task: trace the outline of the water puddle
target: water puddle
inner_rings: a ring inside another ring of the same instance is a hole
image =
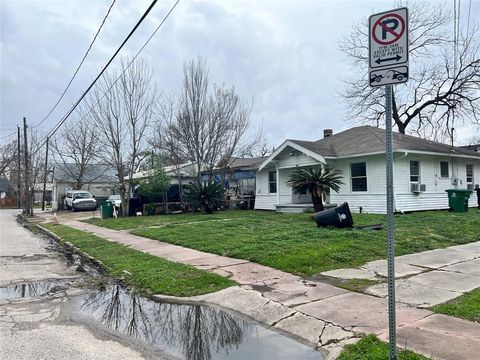
[[[65,282],[49,280],[47,281],[39,281],[19,284],[2,287],[0,287],[0,300],[10,300],[14,299],[35,297],[50,294],[67,289],[64,283]]]
[[[242,359],[311,360],[322,360],[321,353],[291,339],[238,317],[212,307],[200,305],[183,305],[153,301],[133,294],[119,286],[109,286],[103,291],[96,290],[76,298],[74,304],[83,321],[94,322],[107,327],[123,335],[157,347],[175,356],[189,360]]]

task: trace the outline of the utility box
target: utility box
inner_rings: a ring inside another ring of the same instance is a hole
[[[448,192],[449,206],[449,210],[455,212],[468,212],[468,204],[470,196],[472,191],[464,189],[449,189],[444,191]]]

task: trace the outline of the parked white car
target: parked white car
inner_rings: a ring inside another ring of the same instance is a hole
[[[97,210],[97,203],[94,197],[90,192],[86,191],[82,191],[71,191],[67,192],[64,202],[65,208],[73,211],[88,210]]]
[[[114,205],[117,211],[120,209],[121,205],[121,195],[110,195],[106,201],[112,203],[113,207]]]

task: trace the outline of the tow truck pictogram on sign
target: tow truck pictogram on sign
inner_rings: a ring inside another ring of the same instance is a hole
[[[408,77],[408,10],[404,8],[399,9],[372,15],[369,19],[369,55],[370,85],[375,86],[394,84],[407,81]],[[386,82],[387,78],[383,77],[379,85],[378,81],[371,81],[372,77],[378,78],[379,72],[384,75],[388,73],[382,70],[398,69],[400,65],[407,68],[405,72],[403,68],[401,73],[406,75],[399,76],[401,80],[393,77]]]

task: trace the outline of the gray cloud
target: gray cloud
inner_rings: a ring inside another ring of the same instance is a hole
[[[199,1],[183,0],[143,53],[153,68],[158,87],[169,92],[178,91],[181,83],[183,62],[200,56],[206,59],[210,68],[212,83],[234,86],[246,100],[255,99],[251,120],[254,125],[262,126],[270,144],[276,146],[287,137],[314,140],[322,137],[323,128],[330,127],[338,131],[347,128],[342,100],[338,95],[342,88],[341,79],[349,70],[342,55],[338,50],[338,43],[349,31],[351,25],[374,12],[386,10],[395,6],[390,2],[369,1]],[[84,53],[111,1],[21,1],[3,0],[1,4],[1,115],[0,137],[14,131],[24,115],[32,125],[37,123],[56,101]],[[78,77],[55,113],[39,130],[48,131],[88,85],[149,4],[149,1],[124,1],[118,0],[99,38]],[[147,20],[122,53],[126,55],[136,52],[172,5],[173,1],[161,1],[155,8]],[[472,14],[480,14],[480,4],[474,1]]]

